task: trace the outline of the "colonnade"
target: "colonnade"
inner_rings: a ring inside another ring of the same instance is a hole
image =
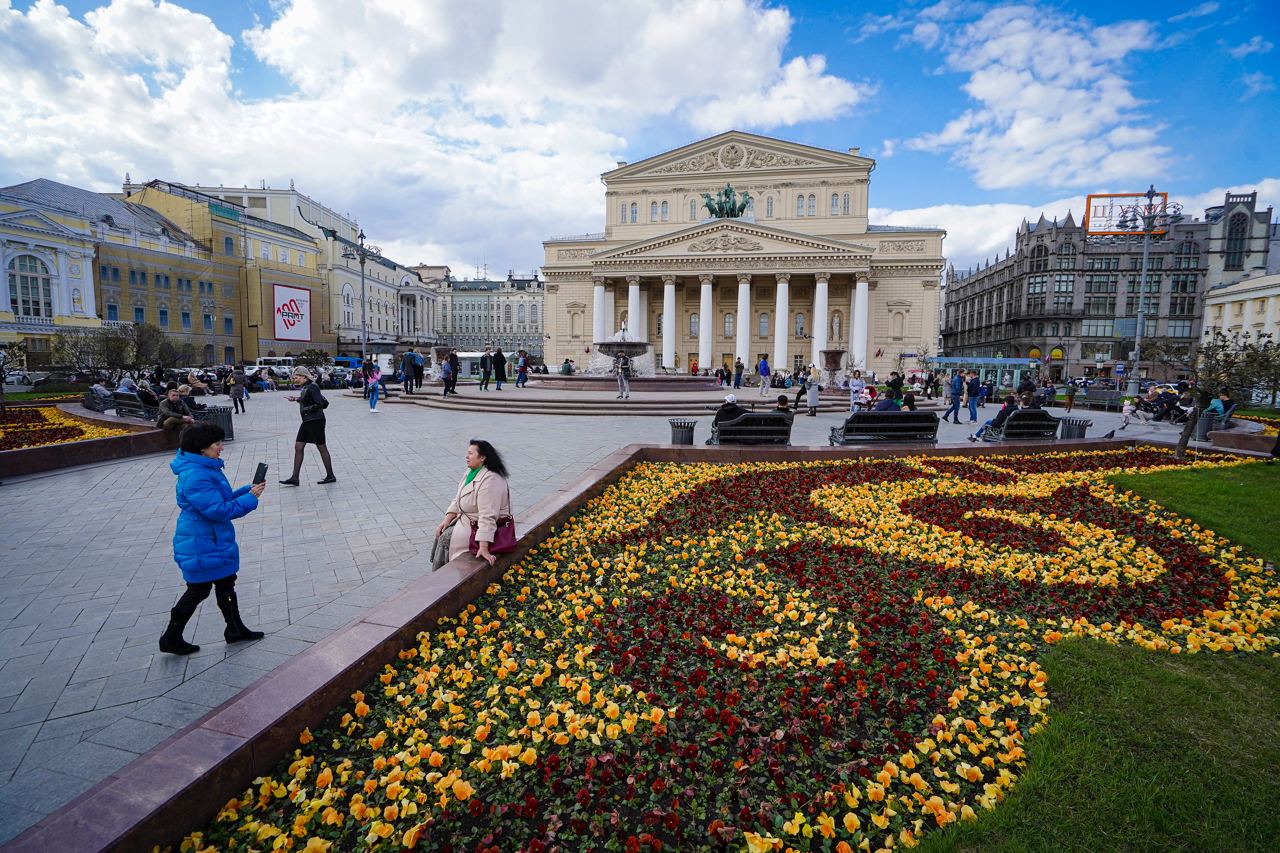
[[[849,307],[849,365],[865,368],[867,363],[870,285],[865,273],[855,273]],[[773,348],[771,363],[777,368],[786,369],[791,331],[790,291],[792,274],[788,272],[775,273],[776,287],[773,322]],[[681,324],[677,309],[677,275],[661,273],[663,318],[660,351],[662,365],[674,365]],[[736,310],[734,320],[735,356],[751,367],[755,357],[751,349],[752,273],[738,273]],[[831,272],[813,273],[815,282],[810,361],[820,363],[820,352],[829,348],[828,333],[830,326],[829,287]],[[714,274],[705,273],[698,276],[700,285],[698,343],[698,364],[703,368],[713,366],[714,327],[712,323]],[[629,323],[628,338],[648,341],[648,300],[639,275],[625,275]],[[593,341],[604,341],[618,331],[610,328],[615,306],[608,278],[596,275],[593,279]]]

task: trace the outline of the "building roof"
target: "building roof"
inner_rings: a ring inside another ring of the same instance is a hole
[[[0,196],[16,201],[81,217],[91,222],[103,222],[117,230],[132,231],[158,236],[166,231],[170,240],[197,246],[201,244],[170,220],[150,208],[107,195],[41,178],[0,189]]]
[[[945,230],[939,226],[931,225],[909,226],[886,225],[882,225],[868,224],[867,229],[868,233],[896,233],[907,232],[936,231],[941,232]]]
[[[418,271],[400,264],[382,255],[368,255],[369,260],[394,271],[399,268],[412,273],[422,281],[422,276]],[[318,226],[327,238],[352,248],[359,248],[359,243],[342,236],[334,229],[323,226]]]
[[[473,292],[498,291],[506,281],[479,280],[458,280],[454,279],[450,281],[450,288],[456,292],[475,291]]]

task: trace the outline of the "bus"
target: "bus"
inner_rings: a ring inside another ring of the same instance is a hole
[[[258,358],[255,362],[255,366],[260,367],[278,367],[293,368],[295,361],[293,357],[286,356],[284,357],[266,357]]]

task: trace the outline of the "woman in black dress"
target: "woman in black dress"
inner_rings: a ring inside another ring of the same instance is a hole
[[[332,470],[331,458],[327,449],[325,432],[326,422],[324,411],[328,404],[307,367],[295,367],[290,380],[301,389],[299,395],[287,397],[289,401],[299,403],[302,422],[296,438],[293,471],[289,478],[279,482],[284,485],[298,486],[306,444],[316,444],[327,474],[318,484],[327,484],[337,482]]]

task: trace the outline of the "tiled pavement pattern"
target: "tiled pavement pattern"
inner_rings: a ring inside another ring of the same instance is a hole
[[[316,486],[323,469],[310,450],[300,489],[274,485],[290,468],[298,414],[282,393],[253,396],[246,415],[236,415],[237,438],[223,454],[232,484],[248,482],[259,460],[271,464],[270,486],[259,509],[237,523],[242,562],[238,589],[244,621],[269,633],[259,642],[228,647],[221,638],[222,618],[210,596],[186,633],[202,650],[186,658],[158,653],[156,643],[183,583],[170,554],[176,511],[168,453],[11,480],[0,487],[0,842],[12,836],[403,586],[424,570],[434,532],[461,474],[468,437],[493,440],[509,464],[515,510],[521,512],[624,444],[668,442],[671,433],[665,419],[649,417],[568,417],[450,413],[387,403],[372,415],[363,401],[330,392],[328,435],[339,484]],[[824,446],[835,416],[797,417],[792,442]],[[941,444],[964,444],[967,426],[943,426]],[[1093,436],[1119,425],[1116,415],[1094,414]],[[710,415],[699,420],[695,438],[701,443],[709,433]],[[1172,427],[1143,430],[1169,437]]]

